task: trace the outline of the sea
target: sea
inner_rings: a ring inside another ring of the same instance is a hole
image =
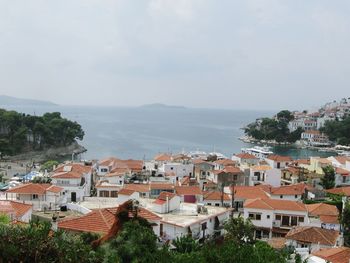
[[[219,152],[230,158],[234,153],[240,153],[242,148],[254,146],[243,142],[238,138],[244,135],[243,127],[261,117],[271,117],[276,112],[268,111],[210,109],[202,109],[164,106],[150,107],[145,106],[137,107],[106,107],[84,106],[1,106],[6,109],[14,110],[28,114],[41,115],[47,112],[61,112],[62,116],[68,119],[76,121],[80,124],[85,132],[84,141],[77,141],[86,148],[87,152],[82,155],[82,159],[88,160],[105,158],[112,156],[124,159],[137,159],[150,160],[160,152],[175,153],[194,151]],[[278,146],[271,149],[277,154],[292,156],[294,158],[304,158],[312,156],[318,156],[327,157],[335,153],[321,152],[313,150]]]

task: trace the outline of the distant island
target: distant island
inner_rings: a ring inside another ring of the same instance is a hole
[[[0,108],[6,106],[57,106],[57,104],[47,101],[31,99],[26,99],[8,96],[4,95],[0,95]]]
[[[339,101],[335,101],[327,103],[315,111],[310,111],[306,110],[300,111],[296,111],[282,110],[271,118],[261,118],[252,123],[248,124],[244,129],[246,136],[242,140],[249,142],[261,142],[269,144],[290,144],[299,142],[301,146],[328,147],[336,144],[346,146],[350,146],[350,98],[344,98]]]
[[[160,103],[154,103],[152,104],[147,104],[140,106],[140,108],[144,108],[157,109],[166,109],[164,108],[173,109],[185,109],[187,108],[183,106],[169,105],[164,104]]]
[[[46,113],[42,116],[38,116],[28,115],[14,111],[8,111],[4,109],[0,109],[0,157],[7,156],[11,156],[34,151],[44,151],[48,149],[53,149],[61,147],[67,147],[76,144],[76,140],[82,140],[85,134],[80,124],[63,118],[59,112]]]

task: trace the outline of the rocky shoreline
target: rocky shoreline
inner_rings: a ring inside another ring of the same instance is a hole
[[[18,155],[10,156],[5,156],[4,158],[5,160],[19,162],[17,161],[27,162],[44,162],[48,160],[59,160],[63,159],[67,157],[71,158],[73,154],[78,155],[87,151],[87,149],[79,144],[78,142],[75,142],[70,145],[61,147],[51,148],[40,151],[32,151],[23,153]]]

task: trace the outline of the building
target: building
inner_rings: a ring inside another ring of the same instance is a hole
[[[310,223],[311,226],[321,227],[321,228],[333,230],[340,231],[339,212],[337,207],[336,206],[323,203],[317,203],[315,204],[307,204],[306,207],[308,211],[309,215]]]
[[[250,186],[260,185],[261,184],[266,185],[277,186],[276,187],[281,185],[281,171],[280,169],[272,168],[271,166],[267,165],[257,165],[259,166],[254,166],[250,168],[249,183]]]
[[[219,191],[210,191],[205,193],[204,192],[203,200],[203,204],[210,206],[222,207],[231,207],[231,199],[229,195],[223,192]]]
[[[301,138],[307,145],[314,146],[329,146],[330,144],[328,136],[322,133],[317,130],[307,130],[301,134]]]
[[[11,221],[15,221],[26,222],[28,223],[31,219],[32,214],[33,206],[32,204],[27,204],[19,202],[13,201],[0,201],[0,215],[5,214],[9,217]]]
[[[258,165],[259,161],[259,158],[251,154],[247,153],[241,153],[232,156],[232,160],[237,162],[241,165],[245,165],[250,166]]]
[[[16,187],[10,189],[6,191],[6,199],[13,200],[26,204],[29,204],[33,206],[33,210],[40,210],[38,211],[47,210],[54,210],[59,208],[67,203],[66,197],[63,188],[59,187],[49,184],[40,184],[29,183],[25,184],[22,184]]]
[[[260,239],[262,238],[267,239],[273,237],[284,237],[293,226],[302,226],[307,225],[309,221],[308,214],[306,207],[303,203],[294,201],[270,199],[249,199],[244,202],[244,218],[249,218],[255,227],[255,238]]]
[[[225,192],[231,196],[232,190],[233,188],[234,194],[234,205],[235,211],[243,212],[243,206],[244,202],[248,199],[253,199],[257,198],[264,199],[270,198],[269,194],[263,190],[263,188],[259,186],[235,186],[227,189],[225,189]]]
[[[307,186],[303,183],[300,183],[296,184],[290,185],[275,187],[271,187],[270,190],[270,195],[272,199],[280,199],[294,201],[301,201],[302,199],[307,197]]]
[[[180,197],[173,193],[165,192],[161,192],[157,198],[153,201],[153,205],[152,210],[153,211],[160,214],[164,214],[169,213],[173,211],[178,209],[180,205]]]
[[[324,229],[318,227],[306,226],[297,226],[290,230],[285,237],[286,239],[287,246],[291,246],[295,248],[308,248],[310,254],[323,248],[330,248],[343,245],[343,241],[339,232],[334,230]]]
[[[335,185],[336,187],[341,186],[350,186],[350,170],[349,170],[342,168],[338,167],[336,168],[335,169]]]
[[[203,198],[203,194],[199,186],[198,185],[196,186],[175,186],[175,192],[180,198],[181,202],[191,203],[195,203],[202,202]]]
[[[270,166],[273,168],[282,169],[287,167],[292,161],[291,157],[287,156],[273,155],[269,155],[265,160],[268,164]]]
[[[308,263],[346,263],[350,262],[350,248],[346,247],[335,247],[333,248],[324,248],[317,251],[313,252],[311,257],[308,258]]]
[[[82,201],[84,197],[90,196],[92,180],[92,167],[81,163],[69,163],[71,164],[66,164],[59,167],[53,171],[53,175],[51,176],[52,184],[63,188],[67,198],[67,202],[75,202]]]

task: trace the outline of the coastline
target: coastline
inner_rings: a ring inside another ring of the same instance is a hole
[[[281,142],[277,142],[274,140],[260,140],[253,138],[249,136],[243,136],[238,138],[240,140],[246,143],[252,144],[255,145],[278,146],[289,147],[297,149],[303,149],[314,150],[320,152],[332,152],[338,154],[343,151],[338,150],[334,147],[321,147],[313,146],[302,144],[298,141],[295,143]]]
[[[30,163],[35,162],[44,162],[48,160],[59,160],[66,159],[64,158],[68,157],[71,159],[73,155],[78,155],[83,153],[87,151],[87,149],[81,145],[76,141],[71,144],[67,146],[65,146],[54,148],[50,148],[40,151],[33,151],[22,153],[17,155],[9,156],[4,156],[3,161],[5,161],[18,162],[18,161]]]

